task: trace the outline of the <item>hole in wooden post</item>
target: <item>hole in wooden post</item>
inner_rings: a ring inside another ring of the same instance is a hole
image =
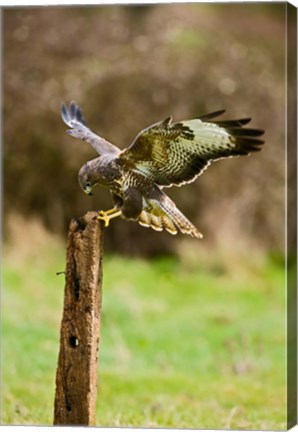
[[[69,339],[69,343],[71,347],[75,348],[79,345],[79,341],[77,337],[75,336],[70,336]]]
[[[74,295],[76,300],[79,300],[80,288],[80,280],[78,276],[76,274],[74,277]]]
[[[80,231],[84,231],[87,225],[87,221],[82,217],[78,218],[75,219],[75,220],[77,224],[78,228]]]

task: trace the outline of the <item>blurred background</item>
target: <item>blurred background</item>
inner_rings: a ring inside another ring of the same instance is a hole
[[[4,16],[4,208],[6,221],[12,211],[26,217],[37,216],[50,231],[64,235],[71,218],[81,215],[90,209],[107,209],[111,204],[109,193],[98,188],[93,198],[84,196],[78,185],[77,174],[82,164],[97,155],[89,145],[70,138],[59,114],[61,102],[75,101],[82,107],[89,127],[121,148],[128,146],[141,129],[170,115],[176,120],[188,119],[220,109],[228,110],[224,118],[252,117],[252,127],[265,128],[267,145],[262,153],[250,157],[221,161],[213,165],[194,184],[168,190],[178,206],[205,234],[204,242],[222,242],[255,241],[259,247],[267,249],[284,249],[284,133],[285,129],[284,4],[234,5],[174,4],[170,5],[80,7],[5,9]],[[117,220],[112,223],[106,238],[106,248],[115,252],[148,255],[176,251],[181,239],[142,228],[136,224]]]
[[[224,119],[252,117],[251,127],[264,129],[266,144],[260,154],[216,162],[193,184],[167,190],[179,208],[205,235],[202,241],[156,232],[119,219],[113,220],[105,235],[105,287],[101,353],[104,400],[99,406],[99,424],[147,426],[269,428],[283,428],[285,419],[284,380],[284,326],[285,158],[285,24],[286,4],[279,3],[199,4],[6,8],[3,12],[3,46],[4,270],[4,359],[15,358],[5,370],[6,386],[4,423],[50,423],[64,281],[54,273],[64,268],[64,242],[70,219],[91,210],[108,209],[112,205],[108,191],[97,188],[92,198],[84,195],[78,186],[77,176],[80,166],[97,155],[88,144],[69,137],[60,116],[61,103],[73,100],[82,107],[89,128],[121,148],[128,146],[140,130],[170,115],[176,120],[188,119],[221,109],[227,109]],[[194,374],[207,383],[192,388]],[[222,380],[223,392],[217,394],[213,384]],[[163,388],[152,388],[170,375]],[[289,19],[289,33],[293,32],[295,22]],[[115,388],[124,399],[114,400]],[[294,169],[295,160],[291,160],[288,173]],[[182,400],[176,395],[186,387]],[[176,332],[182,345],[174,341]]]

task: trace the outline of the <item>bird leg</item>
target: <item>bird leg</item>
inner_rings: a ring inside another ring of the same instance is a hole
[[[117,208],[115,207],[111,209],[106,211],[104,211],[102,210],[98,212],[98,218],[99,220],[103,220],[105,224],[105,227],[109,226],[109,223],[110,219],[120,216],[122,212]]]

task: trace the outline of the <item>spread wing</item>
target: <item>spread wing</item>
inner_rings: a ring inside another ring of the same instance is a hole
[[[66,132],[76,138],[78,138],[88,142],[100,155],[108,154],[119,155],[120,149],[104,139],[100,137],[91,131],[86,125],[85,120],[82,115],[82,110],[72,101],[67,108],[63,103],[61,109],[61,116],[63,120],[71,129]]]
[[[213,120],[225,111],[219,111],[196,119],[172,123],[170,117],[140,132],[130,147],[121,152],[120,158],[135,171],[149,178],[158,185],[164,186],[179,185],[193,181],[213,161],[223,158],[242,155],[247,155],[252,152],[261,150],[264,141],[257,138],[265,132],[258,129],[243,128],[251,119],[247,118],[235,120]]]

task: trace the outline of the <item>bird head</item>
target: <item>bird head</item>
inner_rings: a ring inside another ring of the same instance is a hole
[[[90,196],[92,195],[92,189],[95,183],[92,175],[92,171],[89,166],[87,162],[85,165],[83,165],[79,172],[78,177],[79,182],[80,186],[84,192],[85,193]]]
[[[92,190],[95,185],[99,185],[101,186],[110,188],[121,176],[120,170],[114,163],[110,164],[111,160],[103,157],[99,157],[89,161],[80,169],[78,177],[79,183],[83,191],[88,195],[92,195]]]

